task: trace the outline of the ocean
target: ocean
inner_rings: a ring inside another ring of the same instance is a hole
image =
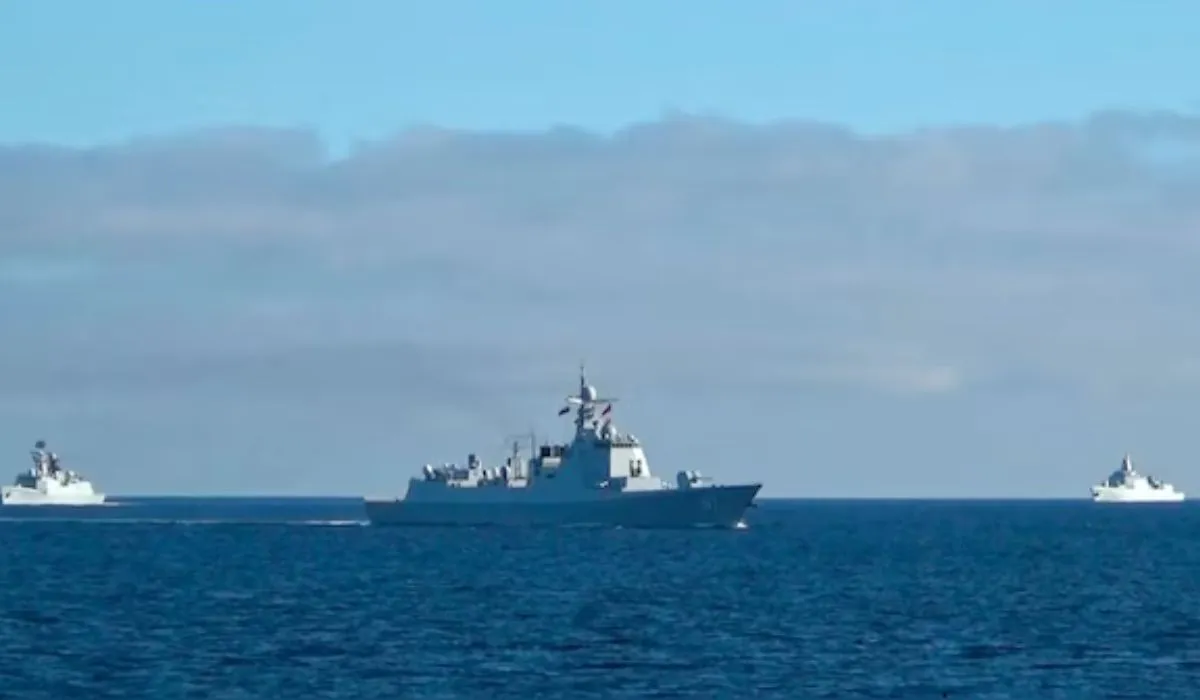
[[[0,697],[6,700],[134,698],[305,700],[311,699],[756,698],[1194,698],[1200,696],[1200,508],[1187,504],[1099,506],[1083,501],[763,501],[744,530],[645,531],[612,529],[373,528],[365,525],[356,499],[172,499],[141,499],[85,511],[0,508]]]

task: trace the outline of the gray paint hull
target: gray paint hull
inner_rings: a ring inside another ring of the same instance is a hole
[[[761,483],[689,489],[617,493],[587,500],[549,502],[523,498],[518,494],[511,500],[484,502],[466,499],[433,501],[400,499],[392,500],[365,499],[364,503],[367,517],[373,525],[540,525],[544,526],[599,525],[644,528],[733,527],[739,523],[761,488]]]

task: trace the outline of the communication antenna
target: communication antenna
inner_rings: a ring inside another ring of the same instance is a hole
[[[531,458],[536,456],[536,434],[532,427],[528,431],[509,435],[504,438],[506,445],[519,445],[519,442],[527,439],[529,446]]]

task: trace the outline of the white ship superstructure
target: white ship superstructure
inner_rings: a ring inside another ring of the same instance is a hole
[[[641,442],[632,434],[620,432],[613,423],[611,413],[616,399],[599,397],[594,387],[588,384],[581,367],[579,393],[568,397],[560,416],[575,408],[575,434],[569,444],[541,444],[528,461],[521,457],[518,444],[503,465],[486,467],[475,454],[469,455],[466,465],[425,466],[420,475],[410,479],[406,496],[396,499],[364,499],[367,516],[373,524],[527,524],[548,525],[593,524],[639,527],[738,526],[761,487],[760,483],[720,485],[692,470],[679,470],[673,483],[654,476]]]
[[[1134,467],[1130,455],[1126,454],[1120,467],[1109,475],[1105,481],[1092,487],[1092,500],[1096,502],[1117,503],[1181,502],[1185,500],[1185,495],[1182,491],[1176,490],[1172,484],[1161,481],[1154,477],[1140,473]]]
[[[90,481],[79,473],[63,467],[57,454],[47,450],[45,442],[39,440],[31,454],[33,466],[17,475],[13,483],[0,489],[0,505],[50,505],[57,506],[100,505],[105,502],[105,494],[95,491]]]

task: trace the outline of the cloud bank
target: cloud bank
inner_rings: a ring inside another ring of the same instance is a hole
[[[420,463],[500,452],[505,434],[531,426],[544,433],[564,430],[552,417],[582,358],[605,388],[630,397],[621,412],[667,474],[686,461],[721,477],[766,479],[768,493],[804,495],[1027,494],[1045,491],[1001,475],[1032,446],[1021,468],[1051,469],[1041,478],[1056,496],[1087,487],[1126,447],[1100,442],[1080,455],[1079,444],[1122,427],[1166,460],[1181,442],[1163,427],[1200,385],[1200,326],[1194,320],[1200,281],[1200,118],[1114,111],[1080,122],[993,128],[978,126],[868,137],[831,125],[797,122],[754,125],[681,115],[601,135],[565,127],[533,133],[466,133],[423,126],[332,159],[314,132],[227,127],[86,149],[14,144],[0,147],[0,362],[5,451],[19,461],[24,442],[44,436],[103,471],[111,491],[294,492],[395,490]],[[893,473],[896,449],[927,455],[907,462],[917,481]]]

